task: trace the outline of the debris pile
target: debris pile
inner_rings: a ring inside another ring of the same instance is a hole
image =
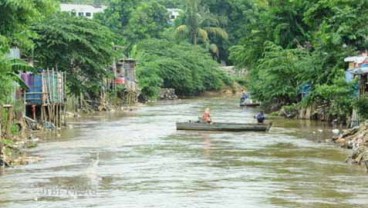
[[[352,151],[351,155],[347,158],[345,162],[347,162],[351,164],[356,164],[360,165],[364,164],[366,167],[367,173],[368,171],[368,123],[366,122],[359,126],[351,129],[346,130],[341,134],[333,138],[333,141],[338,144],[342,147],[345,148],[352,149]]]

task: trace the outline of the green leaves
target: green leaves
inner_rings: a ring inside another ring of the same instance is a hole
[[[160,87],[176,89],[176,93],[179,95],[195,95],[206,90],[217,90],[226,85],[231,85],[232,81],[220,70],[218,64],[214,61],[212,59],[205,50],[199,47],[188,44],[176,44],[176,43],[163,40],[150,39],[143,41],[137,45],[135,58],[139,60],[137,71],[140,86],[142,87],[142,92],[146,92],[146,95],[153,97],[157,96],[158,90]]]
[[[144,2],[140,3],[131,13],[131,16],[125,29],[123,33],[126,37],[130,46],[142,40],[152,38],[160,38],[162,33],[164,29],[169,27],[169,16],[167,11],[165,7],[153,1],[148,3]]]
[[[39,61],[39,66],[47,68],[54,68],[67,73],[67,83],[73,94],[78,95],[83,92],[88,92],[95,95],[101,87],[103,78],[109,77],[106,69],[111,65],[113,60],[117,55],[117,51],[114,50],[114,43],[117,37],[109,29],[92,20],[72,16],[65,14],[56,14],[56,15],[39,24],[34,25],[32,29],[38,34],[39,38],[34,40],[36,44],[34,51],[35,56]]]
[[[178,26],[176,30],[178,37],[185,37],[189,39],[192,44],[197,45],[198,42],[205,43],[209,41],[209,35],[217,36],[224,39],[228,39],[228,34],[223,28],[219,27],[219,22],[217,18],[209,12],[207,8],[201,5],[201,0],[187,0],[186,10],[185,11],[182,24]]]
[[[0,104],[8,103],[12,103],[14,101],[15,89],[18,85],[25,89],[28,88],[24,83],[22,79],[18,75],[21,71],[25,70],[29,71],[33,69],[34,68],[30,66],[25,62],[21,60],[15,59],[10,59],[5,55],[0,52],[0,88],[2,92],[1,94],[0,92]]]
[[[368,98],[367,96],[363,96],[361,97],[354,102],[354,106],[356,107],[358,113],[361,117],[363,119],[368,119],[368,110],[367,112],[368,106]]]
[[[297,0],[290,1],[278,0],[271,0],[268,6],[259,7],[256,24],[247,24],[248,31],[238,45],[230,48],[230,58],[237,66],[249,68],[250,72],[249,87],[256,98],[265,103],[289,104],[301,102],[304,106],[317,105],[323,105],[329,108],[328,114],[337,117],[344,117],[351,112],[354,95],[354,86],[345,82],[344,68],[346,67],[343,59],[367,48],[368,44],[366,23],[368,19],[364,14],[368,12],[368,1],[354,0],[338,0],[334,1],[324,0],[313,0],[309,1]],[[298,89],[306,84],[311,85],[311,92],[302,100]]]
[[[314,45],[318,45],[327,48],[335,48],[340,47],[344,44],[349,47],[366,48],[368,44],[368,41],[366,37],[368,30],[366,26],[365,26],[368,19],[364,14],[368,12],[368,1],[354,0],[345,1],[347,0],[325,1],[320,0],[315,3],[310,5],[310,7],[306,10],[304,19],[306,23],[313,27],[316,32],[314,39]]]
[[[297,61],[301,58],[302,51],[289,49],[290,50],[285,50],[279,46],[276,45],[270,42],[265,43],[266,48],[264,58],[260,59],[257,68],[252,72],[251,83],[250,89],[254,97],[261,99],[263,101],[270,102],[274,99],[276,99],[280,102],[287,103],[291,103],[295,102],[297,98],[299,85],[301,84],[301,80],[296,79],[298,73],[299,75],[299,70],[296,65]]]
[[[56,11],[57,5],[55,1],[51,0],[2,0],[0,4],[0,42],[6,42],[9,44],[17,46],[28,49],[32,48],[33,43],[30,39],[36,37],[36,34],[29,29],[30,25],[41,20],[50,14]],[[1,41],[4,37],[7,41]]]

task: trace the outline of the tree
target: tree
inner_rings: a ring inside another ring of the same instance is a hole
[[[208,43],[209,41],[209,33],[220,37],[224,39],[228,39],[228,35],[225,30],[219,27],[219,21],[210,13],[208,9],[200,5],[200,0],[187,0],[186,4],[187,3],[183,19],[184,19],[184,24],[178,26],[176,29],[177,34],[182,37],[189,37],[190,42],[197,46],[197,42]]]
[[[161,87],[168,88],[175,88],[177,95],[196,95],[206,90],[218,90],[222,87],[232,85],[232,80],[222,71],[220,69],[218,65],[203,48],[186,43],[177,44],[177,43],[164,40],[148,39],[137,44],[135,56],[134,56],[139,62],[137,69],[137,73],[142,92],[149,92],[148,96],[157,96],[158,89]]]
[[[181,0],[157,0],[158,3],[163,5],[167,8],[183,8],[184,4],[185,3]]]
[[[169,16],[167,11],[165,7],[161,5],[156,2],[152,2],[148,3],[142,2],[131,12],[131,16],[129,20],[125,30],[124,29],[123,34],[127,39],[128,50],[130,46],[136,43],[145,39],[154,38],[160,38],[162,33],[164,29],[169,27]]]
[[[33,43],[31,39],[37,35],[28,28],[33,23],[42,20],[45,16],[49,15],[55,11],[57,6],[56,2],[52,0],[16,0],[18,1],[10,0],[2,0],[0,3],[0,48],[4,53],[8,52],[8,46],[10,45],[28,49],[32,47]]]
[[[342,0],[330,1],[314,0],[309,6],[304,16],[304,20],[310,27],[314,28],[314,32],[312,42],[314,47],[322,47],[326,50],[339,50],[343,47],[347,47],[351,46],[359,50],[365,50],[368,46],[368,40],[366,36],[368,32],[366,25],[368,18],[365,14],[368,12],[368,1],[355,0],[347,1]]]
[[[108,7],[105,9],[103,13],[99,14],[98,14],[94,17],[102,24],[108,27],[116,32],[121,33],[125,30],[128,24],[132,12],[136,7],[142,0],[111,0]]]
[[[227,63],[232,64],[229,58],[229,48],[234,45],[239,43],[240,40],[244,37],[250,37],[252,30],[250,25],[254,24],[258,22],[259,16],[259,9],[253,1],[249,0],[205,0],[211,13],[217,16],[219,20],[220,26],[227,32],[229,36],[227,40],[213,36],[210,37],[212,43],[216,44],[218,46],[220,53],[220,59],[225,61]]]
[[[303,73],[299,67],[299,63],[303,57],[304,57],[308,54],[301,49],[288,49],[286,50],[279,46],[278,46],[271,42],[265,42],[265,54],[263,58],[259,60],[259,63],[256,68],[252,70],[250,88],[251,93],[256,98],[267,103],[271,103],[276,101],[283,104],[289,104],[298,102],[299,87],[307,80],[301,80],[299,75]]]
[[[107,28],[94,21],[89,19],[71,16],[68,14],[57,14],[52,17],[42,22],[37,24],[32,27],[33,31],[36,32],[39,38],[35,39],[36,46],[34,50],[35,57],[39,62],[37,66],[47,68],[54,68],[61,71],[65,71],[67,76],[67,84],[71,93],[78,96],[82,93],[87,93],[94,95],[100,91],[103,84],[102,79],[109,76],[108,67],[112,64],[113,58],[117,56],[114,47],[115,35]]]

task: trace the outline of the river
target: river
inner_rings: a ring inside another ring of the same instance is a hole
[[[73,120],[68,123],[68,128],[62,131],[60,137],[53,136],[42,142],[35,148],[29,150],[29,154],[40,157],[41,161],[27,165],[5,169],[0,176],[0,208],[12,208],[97,207],[101,208],[150,207],[244,207],[268,208],[281,207],[311,207],[316,208],[335,207],[368,207],[368,175],[362,167],[347,164],[343,162],[349,151],[324,141],[332,136],[330,127],[317,122],[279,119],[273,119],[274,125],[269,132],[211,132],[179,131],[175,129],[175,121],[196,120],[205,107],[210,107],[214,121],[254,122],[253,115],[257,112],[257,108],[238,108],[238,98],[234,97],[227,98],[215,97],[161,102],[140,107],[133,111],[122,113],[102,113]]]

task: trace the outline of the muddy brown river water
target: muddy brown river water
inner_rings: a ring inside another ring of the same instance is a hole
[[[322,123],[280,119],[273,119],[274,125],[269,132],[216,132],[176,131],[175,121],[195,120],[207,106],[211,108],[213,121],[254,122],[253,115],[257,112],[257,108],[239,108],[237,97],[223,98],[218,97],[161,102],[140,107],[134,111],[122,113],[103,113],[70,121],[69,128],[61,132],[61,137],[52,136],[28,152],[43,159],[39,162],[3,170],[0,179],[0,208],[46,208],[96,207],[100,208],[183,207],[248,207],[252,208],[301,207],[326,208],[347,207],[368,207],[368,176],[363,167],[345,164],[344,160],[349,152],[324,141],[332,136],[331,127]]]

